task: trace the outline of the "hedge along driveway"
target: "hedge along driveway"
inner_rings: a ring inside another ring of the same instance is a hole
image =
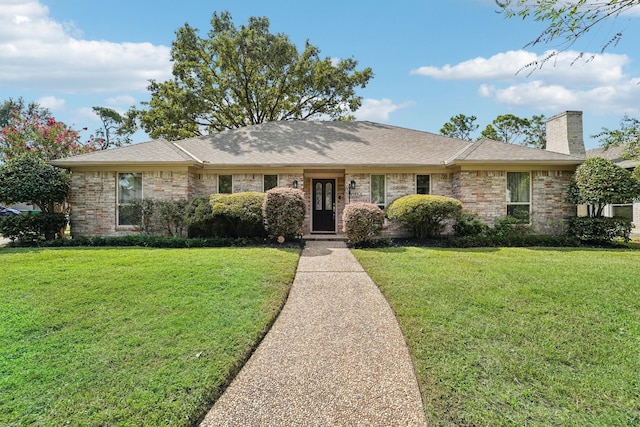
[[[299,251],[269,248],[211,249],[59,249],[37,250],[1,248],[0,253],[0,292],[0,425],[157,425],[190,426],[203,415],[229,379],[240,367],[283,304],[295,273]]]

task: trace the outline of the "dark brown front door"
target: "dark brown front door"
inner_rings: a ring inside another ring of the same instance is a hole
[[[335,216],[336,212],[335,195],[336,191],[335,179],[315,179],[312,181],[313,189],[313,196],[312,200],[313,214],[313,232],[335,232]]]

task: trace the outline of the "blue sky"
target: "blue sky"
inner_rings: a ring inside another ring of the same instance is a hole
[[[498,14],[493,0],[433,0],[388,2],[348,1],[299,2],[276,0],[153,1],[25,0],[0,0],[0,100],[22,96],[27,101],[36,101],[50,108],[56,118],[78,129],[87,128],[82,137],[87,137],[100,126],[91,106],[108,106],[124,113],[130,106],[150,98],[146,88],[149,78],[163,81],[172,77],[169,50],[177,29],[187,22],[206,35],[212,12],[230,11],[236,25],[245,24],[249,16],[268,16],[272,32],[285,33],[301,48],[306,40],[321,48],[321,55],[335,58],[354,57],[359,63],[359,68],[372,67],[375,76],[359,94],[363,97],[363,106],[356,114],[357,118],[437,133],[449,118],[460,113],[477,116],[481,129],[498,115],[509,113],[524,117],[542,113],[548,117],[565,110],[584,110],[584,131],[587,148],[597,147],[598,142],[590,137],[603,127],[616,128],[624,113],[640,118],[640,56],[636,41],[640,39],[640,12],[621,17],[590,34],[573,47],[577,51],[597,53],[593,61],[570,64],[577,53],[568,51],[555,65],[550,64],[530,75],[525,72],[517,73],[519,68],[555,46],[523,47],[544,28],[540,23],[505,18]],[[601,43],[620,29],[626,30],[622,42],[600,55]],[[137,133],[136,142],[147,140],[146,134]]]

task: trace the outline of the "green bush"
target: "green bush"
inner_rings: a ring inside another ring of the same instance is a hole
[[[454,224],[453,228],[457,236],[477,236],[486,234],[489,230],[489,226],[485,223],[480,220],[477,214],[462,212]]]
[[[446,220],[458,218],[462,210],[462,204],[457,200],[453,198],[443,196],[427,195],[407,195],[394,200],[387,208],[386,212],[389,219],[397,221],[409,227],[412,231],[415,237],[421,239],[438,236],[444,229]]]
[[[531,234],[532,229],[527,219],[510,216],[506,216],[495,220],[493,227],[488,230],[488,234],[499,237],[520,236]]]
[[[586,242],[592,242],[597,243],[608,242],[616,238],[620,238],[627,242],[630,240],[630,235],[632,227],[631,221],[625,218],[613,217],[615,218],[603,217],[575,217],[570,219],[569,226],[568,235],[579,239]]]
[[[303,191],[297,189],[279,187],[268,190],[263,204],[262,209],[266,229],[270,238],[276,238],[280,236],[287,238],[294,238],[300,235],[305,215],[305,204]]]
[[[213,214],[212,207],[210,203],[210,196],[199,196],[189,201],[186,206],[185,211],[185,221],[187,228],[187,236],[194,238],[205,238],[220,235],[219,231],[221,220],[220,218],[215,218]]]
[[[265,194],[260,192],[240,192],[242,193],[224,194],[214,194],[210,196],[210,201],[213,217],[221,219],[227,223],[228,237],[257,237],[266,235],[262,213],[262,206],[265,200]]]
[[[0,234],[22,245],[32,245],[44,240],[53,240],[68,223],[66,215],[62,213],[38,213],[40,214],[28,216],[24,215],[4,217],[0,219]]]
[[[120,206],[120,215],[130,224],[138,227],[138,230],[143,233],[152,234],[153,230],[152,224],[153,224],[152,218],[154,209],[154,200],[150,199],[142,199],[140,200],[134,200],[129,203]]]
[[[186,200],[182,199],[178,199],[174,200],[155,200],[153,209],[152,218],[153,228],[168,236],[183,237],[185,233],[186,224],[185,222]]]
[[[384,225],[384,213],[376,204],[361,202],[357,202],[346,205],[343,212],[343,230],[346,234],[348,241],[353,244],[370,243],[379,237]]]
[[[515,234],[509,235],[489,235],[473,235],[456,237],[449,239],[445,239],[438,242],[440,246],[459,248],[486,247],[577,247],[581,246],[580,240],[568,236],[548,235],[536,235],[532,234],[526,235],[519,235]]]

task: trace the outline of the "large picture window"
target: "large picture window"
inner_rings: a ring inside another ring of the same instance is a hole
[[[132,213],[130,209],[128,210],[125,208],[134,202],[142,200],[142,173],[118,173],[118,193],[117,197],[118,203],[118,210],[117,215],[118,221],[118,225],[134,225],[133,218],[131,218]]]
[[[531,186],[530,172],[507,172],[507,215],[529,222],[530,216]]]
[[[416,175],[416,194],[430,194],[430,176],[428,175]]]
[[[265,192],[269,190],[278,186],[278,175],[264,175],[263,178],[263,191]]]
[[[378,205],[383,210],[385,206],[385,175],[371,175],[371,203]]]
[[[231,194],[232,192],[233,186],[233,182],[232,175],[219,175],[218,178],[218,193],[223,194]]]

